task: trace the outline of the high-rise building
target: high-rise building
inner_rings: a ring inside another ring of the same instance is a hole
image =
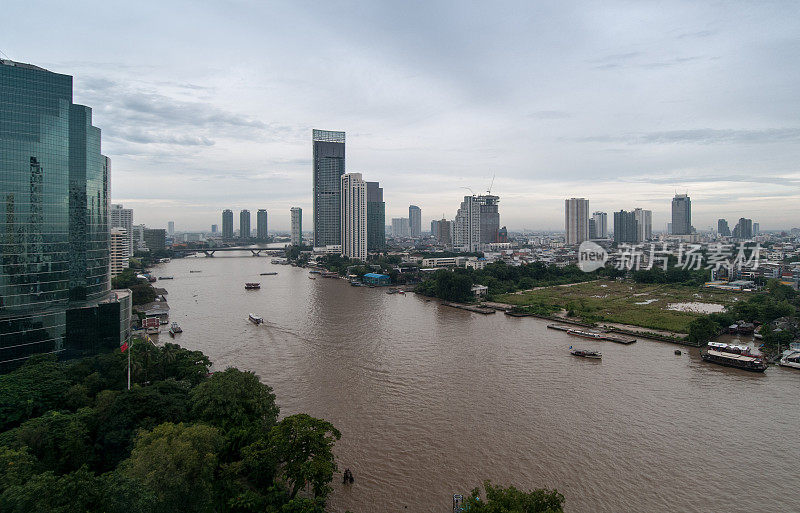
[[[175,225],[174,221],[170,221],[169,220],[167,229],[167,233],[170,237],[174,236],[175,232]]]
[[[592,214],[592,219],[594,220],[595,228],[595,237],[589,237],[594,238],[603,239],[608,238],[608,232],[607,213],[605,212],[597,211]]]
[[[218,231],[218,225],[216,224],[212,224],[211,227],[211,232],[212,234],[216,234]]]
[[[731,236],[731,231],[727,222],[725,219],[719,219],[718,222],[718,227],[717,229],[718,235],[723,236]]]
[[[144,234],[146,228],[145,224],[133,225],[133,233],[134,231],[133,241],[134,247],[133,252],[140,251],[149,251],[146,245]]]
[[[314,129],[312,133],[313,155],[313,211],[314,247],[333,245],[341,244],[341,204],[341,177],[345,172],[345,132],[318,130]]]
[[[571,198],[565,200],[565,227],[566,237],[565,241],[567,245],[572,245],[579,244],[589,239],[588,221],[589,215],[589,200],[582,198]]]
[[[263,209],[259,209],[257,212],[257,239],[264,241],[268,239],[268,214],[267,210]]]
[[[637,242],[642,242],[652,239],[652,211],[648,210],[644,210],[640,208],[635,208],[634,213],[637,223]]]
[[[419,238],[421,235],[421,210],[418,206],[414,205],[409,205],[409,215],[410,237],[415,238]]]
[[[452,222],[444,218],[440,220],[433,220],[431,223],[431,233],[438,243],[444,245],[452,245]]]
[[[368,251],[376,251],[384,249],[386,240],[385,229],[385,203],[383,199],[383,190],[380,186],[379,182],[366,182],[367,188],[367,237]]]
[[[622,210],[613,214],[614,224],[614,242],[618,244],[623,243],[636,243],[638,235],[638,223],[634,212],[629,212]]]
[[[164,251],[166,246],[166,233],[164,229],[154,229],[144,228],[143,235],[144,242],[148,250],[152,252]]]
[[[732,237],[739,239],[749,239],[754,236],[753,231],[753,223],[751,219],[744,218],[740,218],[737,224],[734,228],[732,232]]]
[[[685,194],[676,194],[672,201],[672,229],[671,233],[675,235],[688,235],[692,233],[691,208],[691,201],[689,196]]]
[[[475,195],[471,196],[465,196],[453,222],[453,245],[463,251],[474,252],[480,251],[483,244],[497,242],[499,229],[499,197],[491,195]]]
[[[300,246],[303,244],[302,235],[302,209],[299,207],[293,207],[290,209],[291,223],[291,244],[296,246]]]
[[[128,254],[126,255],[129,257],[133,255],[134,248],[133,217],[133,210],[124,208],[121,204],[111,204],[109,213],[110,217],[110,228],[121,228],[125,230],[129,239],[127,247]]]
[[[367,217],[366,184],[360,173],[349,173],[341,176],[341,238],[342,255],[357,260],[366,261],[367,253]]]
[[[409,222],[408,218],[394,218],[391,220],[392,232],[392,236],[396,238],[401,237],[410,237],[410,229]]]
[[[223,239],[229,240],[233,239],[234,230],[233,227],[233,212],[229,209],[225,209],[222,213],[222,235]]]
[[[597,238],[596,223],[594,217],[588,219],[589,227],[589,239],[595,239]]]
[[[507,228],[504,225],[503,227],[499,229],[497,242],[502,243],[508,243],[509,241]]]
[[[249,239],[251,236],[250,212],[246,209],[240,210],[240,220],[239,227],[240,225],[239,234],[240,238],[245,239]]]
[[[760,224],[756,222],[754,222],[752,226],[753,234],[753,236],[757,236],[760,235]]]
[[[110,258],[109,159],[100,153],[101,130],[92,125],[92,110],[88,107],[73,103],[72,76],[53,73],[33,65],[0,59],[0,209],[3,219],[0,223],[0,372],[10,371],[35,354],[48,353],[63,357],[83,356],[99,350],[117,347],[130,336],[130,292],[113,293],[110,288]]]
[[[129,257],[130,253],[129,246],[129,236],[125,229],[121,228],[111,228],[110,233],[110,274],[112,278],[116,277],[129,267]]]

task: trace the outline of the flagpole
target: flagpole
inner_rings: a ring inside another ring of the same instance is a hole
[[[129,347],[128,350],[128,370],[127,385],[127,389],[130,390],[130,377],[131,369],[130,364],[131,358],[130,354],[133,348]]]

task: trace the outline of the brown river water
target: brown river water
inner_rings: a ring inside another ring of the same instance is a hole
[[[773,366],[761,375],[702,362],[696,348],[673,354],[678,345],[642,340],[630,346],[581,339],[547,328],[544,320],[472,313],[447,307],[413,294],[387,295],[385,289],[350,287],[345,280],[310,278],[307,270],[270,264],[270,257],[253,258],[247,253],[223,253],[213,258],[192,257],[157,266],[153,274],[175,276],[157,285],[167,288],[172,319],[185,329],[175,342],[208,354],[216,371],[231,366],[255,372],[274,389],[282,416],[303,412],[332,421],[343,434],[336,447],[339,471],[328,506],[335,512],[450,512],[453,493],[467,493],[485,479],[522,488],[551,487],[565,494],[567,512],[729,512],[800,511],[800,371]],[[584,360],[570,355],[569,346],[602,350],[603,361]],[[340,472],[350,467],[356,483],[343,487]],[[247,322],[250,311],[265,318],[262,327]],[[261,290],[244,291],[246,281],[261,281]],[[278,276],[258,276],[276,270]]]

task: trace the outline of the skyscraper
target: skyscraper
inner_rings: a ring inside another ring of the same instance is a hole
[[[452,245],[452,222],[444,218],[440,220],[433,220],[431,223],[431,233],[438,243],[444,245]]]
[[[595,238],[603,239],[608,238],[608,232],[607,213],[605,212],[597,211],[592,214],[592,218],[594,219],[595,229]]]
[[[167,233],[169,236],[173,236],[175,232],[175,225],[174,221],[170,221],[169,220],[167,229]]]
[[[268,214],[267,210],[263,209],[259,209],[257,212],[257,239],[263,241],[268,240]]]
[[[129,239],[127,247],[128,252],[126,256],[131,257],[134,251],[133,226],[133,209],[126,209],[120,204],[111,204],[109,213],[110,215],[110,228],[121,228],[125,230]]]
[[[408,218],[392,218],[391,222],[392,230],[392,236],[396,238],[401,237],[409,237],[410,233],[410,229],[409,222]]]
[[[453,222],[453,245],[463,251],[473,252],[480,251],[483,244],[497,241],[499,229],[499,212],[498,207],[499,197],[491,195],[475,195],[471,196],[465,196]]]
[[[717,228],[718,235],[723,236],[731,236],[731,231],[727,222],[725,219],[719,219],[718,222],[718,230]]]
[[[386,239],[385,232],[385,204],[383,198],[383,191],[378,182],[366,182],[367,186],[367,231],[368,251],[376,251],[384,248]]]
[[[20,365],[33,354],[50,353],[62,357],[78,356],[118,346],[129,337],[131,294],[110,290],[109,159],[100,153],[101,130],[92,125],[92,110],[88,107],[73,103],[72,76],[53,73],[33,65],[0,59],[0,207],[2,214],[0,225],[0,372],[6,372]]]
[[[302,235],[302,209],[299,207],[293,207],[290,209],[291,223],[291,245],[299,246],[303,244]]]
[[[613,214],[614,224],[614,242],[618,244],[623,243],[637,243],[638,223],[634,212],[629,212],[622,210]]]
[[[240,228],[239,232],[240,238],[245,239],[249,239],[251,236],[250,212],[246,209],[240,210],[240,222],[239,224]]]
[[[760,224],[756,222],[755,221],[752,225],[752,235],[755,236],[760,235]]]
[[[589,227],[589,239],[595,239],[597,238],[596,225],[595,218],[593,217],[588,219]]]
[[[367,217],[366,184],[360,173],[349,173],[341,176],[341,237],[342,255],[357,260],[366,261],[367,253]]]
[[[637,223],[637,238],[636,242],[643,242],[652,239],[652,211],[648,210],[644,210],[640,208],[635,208],[634,213]]]
[[[676,194],[672,201],[672,234],[677,235],[688,235],[692,233],[691,208],[691,201],[688,195],[684,194]]]
[[[233,239],[233,212],[229,209],[225,209],[222,213],[222,235],[223,239],[229,240]]]
[[[211,227],[211,232],[212,234],[216,234],[218,231],[218,225],[216,224],[212,224]]]
[[[421,234],[421,210],[418,206],[414,205],[409,205],[409,216],[410,236],[413,238],[419,238]]]
[[[113,279],[129,267],[129,234],[122,228],[111,228],[110,233],[110,275]]]
[[[589,209],[589,200],[582,198],[570,198],[565,201],[565,221],[566,245],[572,245],[579,244],[589,239],[588,223]]]
[[[751,219],[744,218],[740,218],[737,224],[734,228],[732,232],[732,237],[739,239],[749,239],[754,236],[753,231],[753,223]]]
[[[313,153],[313,209],[314,247],[332,245],[337,245],[341,243],[341,177],[345,172],[345,132],[326,131],[313,129],[312,133]]]

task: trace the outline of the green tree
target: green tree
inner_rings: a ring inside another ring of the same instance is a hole
[[[465,501],[464,506],[467,511],[479,513],[558,513],[563,511],[564,496],[556,490],[540,489],[534,489],[527,492],[518,489],[513,486],[506,487],[494,486],[487,480],[484,485],[486,500],[482,501],[480,497],[480,490],[476,488],[472,490],[471,494]]]
[[[6,488],[0,496],[0,511],[8,513],[26,513],[33,512],[66,513],[97,511],[104,511],[102,505],[104,498],[103,490],[98,478],[84,466],[74,472],[63,475],[57,475],[51,471],[46,472],[32,476],[23,483]]]
[[[119,465],[123,476],[137,481],[154,493],[156,500],[153,511],[157,513],[171,513],[177,511],[214,512],[214,477],[218,464],[217,454],[222,446],[222,438],[215,428],[201,424],[195,425],[164,423],[149,431],[142,432],[138,435],[130,457]]]
[[[697,346],[704,344],[719,333],[721,327],[708,316],[702,316],[693,320],[688,327],[688,340]]]
[[[0,376],[0,431],[6,430],[32,417],[38,416],[49,410],[57,407],[61,404],[62,394],[70,385],[64,372],[58,364],[54,355],[39,355],[29,358],[24,365],[11,373]]]
[[[324,498],[330,491],[329,483],[337,469],[333,452],[334,443],[341,438],[341,433],[329,422],[314,418],[306,414],[298,414],[285,418],[274,427],[270,434],[270,443],[276,450],[280,463],[278,472],[290,491],[290,497],[294,498],[300,490],[310,486],[315,497]]]

